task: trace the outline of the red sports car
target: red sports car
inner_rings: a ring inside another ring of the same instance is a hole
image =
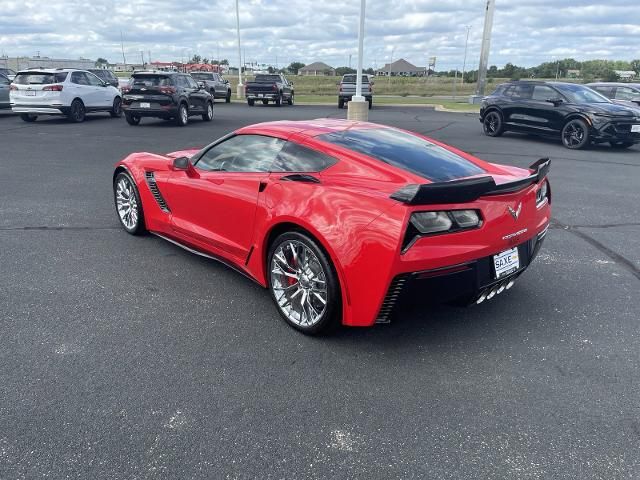
[[[389,322],[395,310],[406,300],[481,303],[510,288],[535,257],[546,235],[551,216],[548,159],[537,160],[529,170],[489,163],[419,134],[371,123],[323,119],[273,122],[246,126],[200,149],[185,150],[167,154],[133,153],[117,164],[113,177],[115,203],[122,226],[132,235],[148,231],[200,255],[222,261],[269,289],[282,317],[295,328],[306,333],[321,333],[337,325],[364,326]]]

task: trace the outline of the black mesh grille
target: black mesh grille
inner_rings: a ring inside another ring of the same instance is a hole
[[[388,290],[376,320],[376,323],[390,323],[393,311],[407,281],[408,277],[406,276],[397,276],[392,282]]]
[[[155,179],[154,172],[146,172],[145,175],[148,186],[156,201],[160,207],[164,212],[171,212],[165,200],[162,196],[157,186]]]

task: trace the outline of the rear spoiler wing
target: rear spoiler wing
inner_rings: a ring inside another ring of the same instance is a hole
[[[474,201],[483,196],[506,194],[516,192],[533,184],[542,182],[548,174],[551,162],[549,158],[542,158],[529,167],[533,172],[531,176],[497,185],[493,177],[489,176],[419,185],[415,184],[407,185],[391,195],[393,199],[409,205],[417,205],[463,203]]]

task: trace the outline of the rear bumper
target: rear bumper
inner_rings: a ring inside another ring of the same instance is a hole
[[[246,99],[249,100],[275,100],[279,97],[279,93],[247,93],[246,95]]]
[[[355,97],[355,92],[354,94],[347,94],[345,95],[341,94],[338,96],[340,100],[351,101],[353,97],[354,95]],[[372,101],[372,95],[366,94],[363,95],[363,96],[366,100],[367,101]]]
[[[123,104],[122,107],[124,113],[141,117],[168,118],[175,117],[178,112],[177,106],[172,105],[164,107],[158,108],[143,108],[128,106]]]
[[[61,105],[33,105],[27,104],[11,103],[11,108],[14,113],[28,113],[32,114],[55,115],[65,115],[65,106]]]
[[[493,262],[493,256],[483,257],[472,261],[431,270],[403,273],[396,276],[391,283],[376,319],[376,323],[389,323],[396,312],[407,306],[442,303],[454,301],[461,301],[465,303],[481,303],[510,288],[515,280],[526,270],[539,252],[548,231],[548,227],[529,240],[517,246],[520,260],[520,266],[518,270],[498,279],[496,278]]]

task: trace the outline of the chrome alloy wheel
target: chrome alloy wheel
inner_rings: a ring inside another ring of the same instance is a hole
[[[584,129],[580,125],[575,122],[572,122],[567,125],[563,134],[563,138],[567,146],[572,147],[578,145],[583,142],[585,134]]]
[[[328,298],[326,279],[326,274],[319,260],[312,250],[303,243],[295,240],[287,240],[278,246],[272,257],[270,268],[270,276],[273,293],[279,307],[288,320],[301,327],[308,327],[316,325],[322,318],[326,310]]]
[[[180,111],[180,112],[182,123],[186,124],[188,121],[188,112],[186,106],[183,106]]]
[[[136,228],[139,217],[139,210],[134,187],[126,176],[122,176],[118,181],[116,188],[116,200],[117,210],[121,221],[128,230],[132,230]]]

